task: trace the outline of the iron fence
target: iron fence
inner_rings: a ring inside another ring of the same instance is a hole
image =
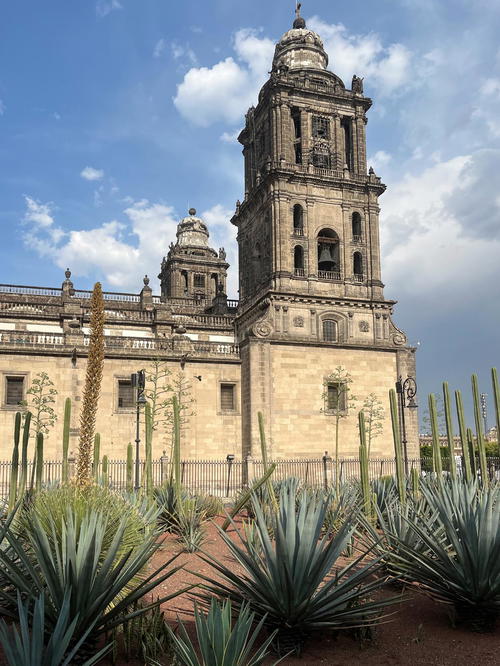
[[[222,497],[233,497],[254,479],[263,476],[264,462],[250,457],[244,460],[181,460],[181,482],[191,492],[211,494]],[[273,461],[277,465],[272,478],[279,481],[289,477],[296,477],[309,486],[318,488],[334,484],[337,468],[335,461],[329,457],[318,459],[284,459]],[[107,478],[110,487],[119,490],[127,490],[127,464],[125,460],[109,460]],[[371,480],[396,474],[396,466],[393,458],[382,458],[369,460],[369,476]],[[60,484],[62,476],[62,460],[45,460],[43,467],[42,483],[47,486]],[[358,479],[360,475],[360,466],[359,459],[351,458],[338,460],[338,474],[341,482]],[[159,486],[168,481],[172,472],[170,460],[165,456],[152,462],[154,486]],[[0,498],[7,498],[9,491],[12,465],[10,461],[0,461]],[[432,459],[428,458],[408,459],[408,469],[416,468],[424,476],[432,471]],[[491,479],[500,479],[500,457],[488,457],[487,462],[488,473]],[[75,460],[69,459],[69,473],[71,477],[75,475]],[[30,486],[33,471],[32,462],[29,461],[27,479]],[[140,460],[140,483],[143,484],[144,470],[144,460]],[[443,470],[446,474],[449,470],[449,461],[443,457]],[[458,471],[462,470],[461,458],[456,457]],[[479,460],[476,460],[475,469],[480,476]],[[97,471],[97,477],[102,480],[102,466]],[[132,469],[132,484],[135,480],[135,469]]]

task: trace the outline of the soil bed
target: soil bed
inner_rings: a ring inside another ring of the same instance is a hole
[[[357,665],[361,666],[406,665],[423,665],[487,666],[500,664],[500,625],[494,634],[477,634],[451,626],[447,613],[447,608],[424,596],[409,590],[405,593],[406,601],[396,604],[391,610],[395,612],[390,621],[375,628],[373,640],[362,642],[343,632],[335,638],[330,631],[311,637],[300,658],[288,658],[281,662],[284,666],[308,666],[318,664],[334,666]],[[169,622],[176,623],[178,614],[192,635],[192,600],[187,592],[164,606],[164,611]],[[207,529],[207,537],[202,550],[234,568],[234,561],[223,545],[214,525],[210,524]],[[198,581],[197,577],[187,571],[180,571],[160,586],[158,593],[162,595]],[[182,553],[176,561],[190,571],[213,575],[215,571],[195,554]],[[172,535],[168,535],[151,562],[156,567],[179,550],[179,545]],[[388,587],[382,594],[389,596],[398,596],[398,591]],[[268,659],[267,664],[273,664],[277,657]]]

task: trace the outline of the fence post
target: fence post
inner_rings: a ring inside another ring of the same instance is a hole
[[[68,480],[71,480],[75,478],[76,474],[76,459],[73,451],[70,451],[68,459]]]
[[[246,458],[244,460],[244,467],[243,472],[244,470],[245,475],[243,480],[245,485],[250,486],[255,477],[255,469],[254,460],[251,454],[247,454]]]
[[[322,459],[323,461],[323,475],[325,491],[329,489],[328,488],[333,482],[331,465],[327,464],[332,462],[332,458],[328,455],[328,451],[325,451],[325,454]]]
[[[162,485],[167,482],[168,478],[169,459],[167,455],[165,449],[160,459],[160,479]]]

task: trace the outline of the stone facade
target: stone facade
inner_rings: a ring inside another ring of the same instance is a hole
[[[394,302],[385,300],[381,278],[378,198],[386,188],[371,168],[367,173],[365,127],[371,100],[363,95],[363,81],[355,76],[350,90],[327,67],[328,59],[319,36],[308,29],[300,16],[277,45],[271,75],[259,94],[258,105],[247,112],[246,125],[240,135],[245,161],[245,194],[231,221],[238,229],[240,303],[226,299],[227,261],[223,247],[217,251],[209,246],[209,231],[194,209],[179,223],[176,244],[172,243],[160,271],[161,296],[153,295],[146,275],[140,295],[106,292],[106,359],[97,428],[101,434],[103,452],[114,458],[124,458],[127,443],[135,438],[135,413],[133,405],[119,406],[130,374],[159,360],[176,376],[188,384],[193,413],[183,435],[183,455],[187,458],[224,458],[227,454],[259,456],[257,412],[264,412],[272,457],[318,457],[333,449],[334,416],[325,407],[325,379],[340,365],[352,376],[357,408],[347,408],[340,422],[340,454],[345,457],[358,456],[357,411],[366,395],[375,392],[386,410],[383,434],[372,443],[375,456],[392,456],[388,393],[399,377],[415,376],[415,350],[407,346],[406,336],[392,321]],[[71,396],[74,405],[70,449],[77,450],[79,407],[83,388],[89,316],[89,292],[74,289],[69,270],[60,289],[0,285],[0,430],[7,445],[0,458],[10,457],[14,405],[8,405],[8,382],[22,377],[24,393],[37,372],[47,371],[59,392],[56,408],[61,418],[47,440],[46,457],[60,457],[63,399]],[[408,455],[418,454],[416,413],[407,413]],[[161,426],[155,434],[154,456],[171,446],[169,431]]]

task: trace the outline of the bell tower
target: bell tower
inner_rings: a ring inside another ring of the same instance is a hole
[[[383,378],[377,371],[362,380],[366,386],[357,385],[356,392],[377,393],[385,400],[399,375],[414,374],[414,352],[406,346],[406,336],[391,321],[394,302],[385,300],[381,278],[378,199],[386,187],[366,162],[366,115],[373,102],[363,94],[363,79],[353,76],[350,90],[328,67],[329,59],[319,35],[307,28],[298,3],[294,25],[277,43],[270,77],[259,93],[257,106],[249,109],[239,140],[243,147],[245,171],[245,194],[232,219],[238,230],[240,302],[236,324],[242,357],[243,387],[250,387],[243,399],[243,444],[250,453],[257,442],[256,411],[263,411],[272,429],[277,409],[288,428],[293,421],[299,432],[314,413],[320,421],[325,417],[321,399],[325,376],[340,364],[353,374],[366,366],[368,355],[375,371],[384,365]],[[289,390],[286,377],[294,353],[301,362],[317,369],[310,378],[310,388],[301,379],[303,392],[293,407],[276,392],[276,377],[280,376]],[[270,438],[274,455],[292,455],[276,426],[276,434]],[[355,422],[348,418],[343,421],[354,456],[358,447]],[[329,448],[323,430],[318,432],[318,455]],[[301,422],[295,415],[302,410],[306,419]]]

